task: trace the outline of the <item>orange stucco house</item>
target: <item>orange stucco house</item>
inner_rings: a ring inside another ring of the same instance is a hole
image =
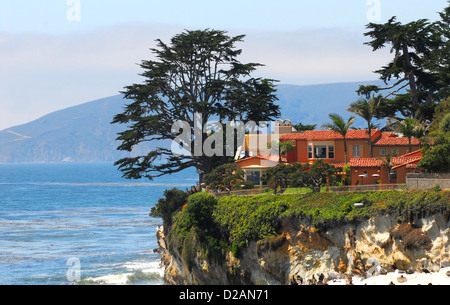
[[[345,160],[344,138],[338,133],[327,130],[316,130],[300,133],[293,133],[280,136],[280,141],[291,141],[294,147],[294,151],[290,152],[287,157],[291,162],[312,163],[320,159],[325,162],[342,166]],[[369,136],[367,130],[349,130],[346,135],[347,157],[347,161],[353,158],[366,158],[370,157]],[[379,130],[372,130],[372,143],[374,143],[383,136]]]
[[[351,177],[352,185],[362,185],[380,183],[405,183],[406,173],[415,171],[421,158],[420,149],[420,142],[414,137],[411,142],[413,152],[409,152],[409,142],[408,138],[398,136],[391,132],[383,132],[374,129],[370,138],[367,130],[349,130],[346,135],[347,161],[351,168]],[[293,146],[293,151],[287,153],[283,158],[282,162],[294,163],[298,162],[311,164],[318,160],[322,160],[339,168],[345,167],[345,160],[344,139],[340,134],[329,130],[317,130],[301,132],[295,132],[289,120],[279,122],[280,127],[278,129],[280,142],[290,141]],[[267,168],[275,166],[278,162],[278,157],[264,157],[260,155],[258,150],[250,146],[248,140],[251,136],[260,138],[269,137],[270,143],[270,135],[249,135],[246,139],[246,149],[249,153],[250,157],[235,161],[237,165],[246,172],[247,180],[251,180],[258,186],[262,185],[260,178]],[[387,168],[383,163],[382,158],[392,153],[399,157],[392,158],[390,175]],[[372,144],[373,158],[370,158],[370,140]]]

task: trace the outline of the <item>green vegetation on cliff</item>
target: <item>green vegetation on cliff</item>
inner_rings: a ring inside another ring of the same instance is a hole
[[[373,192],[333,193],[313,193],[301,195],[289,195],[283,196],[263,195],[251,197],[243,197],[231,196],[218,199],[205,193],[200,193],[190,196],[186,207],[174,215],[173,225],[169,232],[169,245],[171,250],[177,250],[188,262],[193,260],[198,252],[209,257],[223,258],[227,252],[232,251],[235,256],[239,254],[239,250],[251,241],[259,241],[277,236],[283,220],[299,220],[321,230],[349,223],[353,223],[376,216],[391,215],[397,217],[399,223],[410,223],[415,219],[438,213],[442,213],[450,218],[450,191],[395,191]],[[364,207],[355,207],[355,203],[363,203]]]

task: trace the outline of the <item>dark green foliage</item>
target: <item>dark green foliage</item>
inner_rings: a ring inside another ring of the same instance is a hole
[[[164,191],[164,198],[160,198],[155,206],[151,210],[150,216],[156,217],[160,217],[163,219],[163,223],[166,230],[172,225],[172,218],[174,213],[187,203],[187,200],[189,196],[188,192],[180,190],[176,188],[172,188],[174,189]]]
[[[312,165],[307,173],[305,182],[305,186],[312,187],[313,191],[317,191],[326,181],[327,176],[330,177],[336,173],[337,171],[336,167],[330,164],[323,162],[323,160],[318,160]]]
[[[292,126],[296,129],[296,131],[300,132],[302,131],[315,130],[317,128],[317,124],[305,125],[301,123],[299,123]]]
[[[196,256],[197,252],[199,251],[208,258],[214,257],[220,259],[229,247],[225,241],[214,217],[213,212],[217,203],[217,199],[213,196],[209,195],[205,192],[193,194],[189,197],[187,206],[175,216],[175,222],[168,235],[169,247],[172,251],[178,251],[185,259],[189,267],[192,267],[192,261]]]
[[[244,189],[245,190],[254,189],[255,185],[253,181],[248,181],[244,182],[243,190]]]
[[[131,152],[138,145],[149,142],[153,143],[159,140],[175,140],[180,135],[172,131],[172,125],[179,121],[187,123],[191,131],[191,135],[195,135],[195,128],[202,128],[211,119],[223,121],[271,121],[280,115],[279,106],[275,104],[276,99],[274,81],[269,79],[252,78],[251,74],[262,64],[254,63],[242,63],[237,59],[243,51],[235,46],[243,41],[244,35],[229,37],[225,31],[209,30],[186,31],[173,37],[170,45],[157,39],[157,48],[151,49],[154,60],[146,60],[141,63],[142,75],[145,79],[143,83],[126,86],[123,95],[132,102],[126,106],[124,112],[116,115],[113,122],[125,125],[129,130],[119,133],[118,139],[121,143],[119,150]],[[194,137],[190,137],[181,144],[192,153],[176,157],[169,148],[159,146],[140,156],[124,158],[116,162],[126,178],[135,179],[143,177],[152,178],[181,171],[187,168],[194,167],[207,174],[216,166],[214,156],[222,162],[222,156],[194,155],[194,145],[203,145],[208,135],[201,132],[194,143]],[[194,117],[197,112],[203,117],[197,121]],[[162,158],[166,161],[162,163],[154,162]],[[225,145],[222,150],[226,156]]]
[[[234,256],[238,256],[239,250],[250,241],[257,241],[266,237],[276,235],[279,224],[279,215],[287,209],[287,204],[279,200],[278,197],[267,196],[247,197],[242,197],[229,196],[220,199],[214,215],[221,227],[225,229],[229,234],[230,238],[229,242],[232,246]]]
[[[422,150],[423,157],[419,164],[419,168],[425,172],[444,173],[450,173],[450,114],[448,111],[450,108],[449,104],[450,100],[450,96],[447,100],[440,103],[437,108],[442,113],[436,113],[432,127],[434,130],[437,126],[439,130],[435,130],[430,134],[433,140],[432,146],[428,145]]]
[[[217,199],[213,196],[209,195],[205,192],[201,192],[190,196],[188,200],[188,204],[184,210],[182,219],[185,227],[192,227],[194,226],[206,232],[212,227],[214,226],[214,221],[212,215],[214,208],[217,203]]]
[[[441,123],[440,121],[439,130],[440,132],[445,133],[450,132],[450,112],[448,112],[442,119]]]
[[[296,171],[296,167],[292,166],[288,164],[281,163],[275,167],[270,168],[263,174],[262,180],[267,183],[272,185],[276,193],[278,187],[282,188],[287,188],[292,174]]]
[[[213,189],[219,189],[219,188],[223,189],[227,188],[230,190],[232,190],[240,187],[240,183],[244,180],[244,171],[238,169],[235,163],[229,163],[217,167],[210,173],[205,176],[205,183]]]
[[[383,192],[323,193],[313,193],[300,196],[296,195],[275,196],[269,195],[263,195],[251,197],[241,196],[230,196],[217,199],[203,193],[194,195],[184,212],[177,215],[175,223],[169,235],[172,245],[178,245],[177,249],[187,257],[193,257],[193,253],[207,249],[217,258],[222,257],[230,250],[237,257],[242,248],[252,241],[258,242],[258,249],[262,251],[281,246],[284,240],[279,231],[283,221],[299,220],[314,227],[318,230],[323,230],[350,223],[355,223],[372,217],[388,215],[396,217],[400,223],[413,223],[416,219],[442,212],[446,217],[450,217],[450,192],[442,191],[385,191]],[[418,247],[424,248],[428,247],[427,238],[413,230],[411,234],[404,234],[406,245],[411,248]],[[365,203],[363,208],[355,208],[354,203]],[[195,251],[192,247],[197,247]]]
[[[434,140],[433,146],[429,146],[425,147],[422,151],[423,155],[422,159],[419,164],[419,168],[425,172],[440,173],[450,173],[450,132],[442,133],[444,132],[438,132]]]
[[[394,16],[386,24],[377,24],[371,23],[367,25],[368,32],[364,34],[373,40],[366,43],[375,51],[389,46],[393,57],[392,61],[377,71],[381,79],[388,85],[384,88],[376,86],[361,86],[358,92],[368,97],[373,93],[389,92],[382,100],[379,110],[379,116],[386,117],[395,117],[399,112],[405,117],[413,117],[421,121],[431,120],[433,116],[437,102],[444,100],[448,95],[450,90],[448,85],[450,80],[449,49],[450,30],[449,25],[450,5],[440,15],[442,20],[432,23],[427,19],[422,19],[405,24],[398,22]],[[406,88],[406,93],[400,91]]]
[[[331,178],[336,173],[337,169],[334,166],[324,162],[322,160],[318,160],[313,165],[297,163],[291,164],[279,164],[278,166],[268,169],[264,175],[263,180],[273,185],[275,192],[279,187],[283,189],[289,186],[296,187],[306,187],[310,188],[314,191],[319,191],[321,186],[326,182],[327,176]]]

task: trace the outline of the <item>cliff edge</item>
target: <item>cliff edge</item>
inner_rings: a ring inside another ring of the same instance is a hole
[[[427,213],[422,210],[409,215],[408,219],[400,218],[398,213],[387,213],[383,215],[340,221],[324,226],[303,215],[287,210],[276,215],[278,220],[274,225],[276,234],[271,233],[264,237],[246,241],[236,252],[234,248],[224,249],[222,256],[205,254],[204,244],[200,235],[191,235],[189,243],[193,247],[186,256],[185,242],[181,248],[174,243],[174,235],[170,238],[165,235],[164,228],[159,228],[156,234],[162,254],[162,262],[165,268],[165,279],[168,284],[213,285],[275,285],[328,283],[338,280],[363,279],[397,270],[406,274],[435,273],[450,266],[450,210],[447,193],[434,202],[440,209],[429,209]],[[225,203],[219,203],[216,209],[223,209],[232,199]],[[221,223],[220,230],[226,232],[223,221],[217,220]],[[264,202],[264,198],[255,198],[255,202]],[[214,212],[215,217],[220,220],[220,213]]]

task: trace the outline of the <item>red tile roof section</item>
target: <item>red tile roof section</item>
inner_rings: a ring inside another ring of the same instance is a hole
[[[352,158],[350,161],[350,166],[353,167],[380,167],[383,165],[383,161],[379,159],[375,158]],[[400,156],[402,157],[397,157],[391,158],[391,163],[395,165],[397,165],[391,169],[394,169],[408,164],[417,163],[421,160],[421,157],[408,157]]]
[[[400,156],[403,157],[421,157],[423,156],[421,150],[418,150],[413,152]]]
[[[406,166],[408,168],[417,168],[417,164],[421,161],[422,158],[421,157],[417,158],[409,158],[412,159],[396,166],[392,167],[392,170],[395,170],[404,166]]]
[[[378,146],[409,146],[409,139],[405,137],[391,137],[387,138],[382,138],[373,145]],[[411,145],[416,146],[420,144],[419,140],[415,138],[411,138]]]
[[[374,158],[352,158],[349,163],[351,167],[381,167],[383,163],[382,161]]]
[[[328,130],[311,130],[313,131],[308,131],[301,133],[297,133],[285,134],[280,136],[280,140],[308,140],[312,141],[315,140],[319,141],[328,140],[336,140],[343,139],[342,135],[336,132]],[[369,139],[368,130],[349,130],[347,133],[346,139]],[[380,137],[381,137],[381,132],[378,130],[372,130],[372,141],[374,141]]]
[[[385,138],[395,137],[397,136],[393,133],[395,132],[383,132],[382,135],[383,140]]]

